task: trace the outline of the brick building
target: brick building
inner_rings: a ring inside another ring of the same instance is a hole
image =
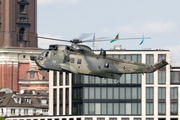
[[[14,91],[19,92],[21,89],[19,84],[18,81],[22,79],[26,76],[26,72],[31,66],[36,67],[36,64],[30,60],[30,56],[33,55],[38,55],[45,50],[38,48],[37,47],[37,38],[35,37],[29,37],[32,36],[37,36],[37,0],[0,0],[0,87],[8,88]],[[48,84],[44,86],[48,87]],[[28,87],[25,88],[28,89]]]

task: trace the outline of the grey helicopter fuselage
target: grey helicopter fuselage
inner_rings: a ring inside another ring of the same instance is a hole
[[[159,69],[168,64],[165,60],[161,60],[160,62],[155,64],[154,66],[150,66],[146,64],[134,62],[132,61],[128,61],[124,59],[120,59],[109,57],[106,56],[106,51],[102,50],[101,50],[99,55],[95,54],[94,53],[88,46],[82,45],[72,44],[72,46],[62,45],[50,45],[49,49],[45,50],[42,54],[37,57],[35,56],[31,56],[31,60],[35,61],[37,65],[47,70],[63,71],[78,74],[97,76],[103,78],[119,79],[120,78],[122,74],[127,74],[146,73],[150,73],[155,71]]]

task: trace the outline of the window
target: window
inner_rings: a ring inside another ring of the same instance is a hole
[[[119,103],[114,103],[114,108],[113,106],[114,110],[114,114],[116,115],[119,114]]]
[[[105,68],[109,68],[109,63],[105,63],[104,66]]]
[[[166,82],[166,66],[162,67],[164,68],[159,69],[158,74],[158,83],[161,84],[165,84]],[[158,59],[159,63],[162,59],[166,59],[166,54],[160,54],[158,55]]]
[[[153,88],[151,87],[147,87],[146,90],[146,99],[153,99]]]
[[[100,87],[96,87],[95,90],[95,99],[100,99],[101,95],[101,91]],[[89,92],[84,93],[87,94]]]
[[[72,63],[74,63],[75,59],[73,58],[71,58],[70,61]]]
[[[57,115],[57,89],[53,89],[53,115]]]
[[[20,13],[25,13],[25,5],[20,5]]]
[[[92,120],[92,118],[85,118],[85,120]]]
[[[23,58],[26,58],[26,55],[23,55]]]
[[[28,115],[28,109],[24,109],[24,115]]]
[[[66,115],[69,115],[69,106],[70,105],[66,104]]]
[[[89,114],[95,114],[95,108],[94,103],[89,103]]]
[[[32,70],[30,73],[30,78],[34,78],[34,72]]]
[[[69,88],[66,88],[66,100],[69,100]]]
[[[164,87],[159,87],[158,90],[158,99],[166,99],[166,88]]]
[[[141,120],[141,118],[134,118],[134,120]]]
[[[109,120],[117,120],[117,118],[109,118]]]
[[[153,109],[154,111],[153,107],[153,103],[146,103],[146,115],[153,115]]]
[[[129,118],[122,118],[122,120],[129,120]]]
[[[89,99],[94,99],[94,89],[95,88],[91,87],[89,89]]]
[[[111,103],[107,103],[107,108],[108,106],[107,112],[108,110],[108,115],[112,115],[113,113],[113,104]]]
[[[107,112],[107,108],[106,103],[102,103],[101,106],[102,114],[105,114],[106,116]]]
[[[62,104],[58,105],[60,106],[59,109],[59,115],[62,115],[63,113],[63,108]]]
[[[180,72],[178,71],[171,71],[171,83],[180,83]]]
[[[58,55],[56,54],[58,53],[53,53],[54,56]]]
[[[164,103],[158,103],[158,114],[161,115],[165,115],[165,114],[166,110],[165,112],[166,108],[166,104]]]
[[[15,109],[11,109],[11,114],[15,115],[13,114],[15,114]]]
[[[99,115],[100,113],[101,115],[101,103],[95,103],[95,114]]]
[[[97,120],[106,120],[103,118],[97,118]]]
[[[63,84],[63,73],[61,71],[59,74],[59,83],[61,87]]]
[[[166,82],[166,71],[160,71],[159,69],[158,74],[158,83],[161,84],[165,84]]]
[[[42,114],[44,115],[48,115],[48,110],[42,110]]]
[[[84,109],[82,110],[85,112],[82,112],[86,115],[90,113],[88,113],[89,108],[88,110],[89,106],[88,108],[88,103],[84,103],[83,106]]]
[[[82,60],[83,59],[78,59],[77,62],[77,64],[81,64]]]
[[[171,88],[171,96],[170,94],[171,99],[178,99],[178,88]]]
[[[69,85],[69,73],[66,73],[66,85]]]
[[[30,105],[31,103],[31,98],[25,98],[25,101],[29,103]]]
[[[171,103],[171,115],[178,115],[178,103]]]
[[[3,114],[3,109],[1,109],[1,114]]]
[[[57,71],[53,71],[53,85],[56,86],[57,86]]]
[[[45,98],[41,98],[41,104],[47,104],[47,99]]]
[[[146,118],[146,120],[155,120],[152,118]]]
[[[19,115],[21,115],[21,109],[19,109]]]
[[[146,73],[146,84],[153,84],[154,82],[154,73]]]

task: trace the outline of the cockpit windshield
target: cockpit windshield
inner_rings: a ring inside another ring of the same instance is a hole
[[[45,53],[49,50],[47,49],[41,53],[41,56],[45,56]]]
[[[42,55],[39,55],[38,60],[44,60],[42,59],[46,56],[47,57],[49,53],[49,50],[47,49],[40,54]]]

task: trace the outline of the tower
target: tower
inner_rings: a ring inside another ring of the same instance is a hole
[[[4,46],[15,47],[37,47],[37,38],[35,37],[28,37],[31,36],[37,36],[37,0],[0,0],[0,47],[6,47]]]
[[[28,37],[31,36],[37,36],[37,0],[0,0],[0,87],[12,89],[10,90],[14,91],[19,92],[20,85],[18,82],[19,80],[24,78],[26,74],[26,72],[29,68],[31,66],[36,63],[32,63],[30,59],[30,55],[37,55],[39,54],[44,50],[37,48],[37,38],[35,37]]]

